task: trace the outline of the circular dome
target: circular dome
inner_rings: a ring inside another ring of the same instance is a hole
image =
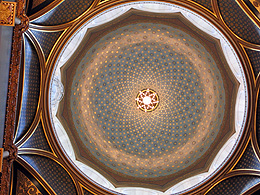
[[[71,89],[71,92],[67,92],[71,113],[76,131],[87,150],[103,164],[121,174],[134,177],[155,178],[170,175],[189,166],[201,157],[210,147],[219,133],[223,120],[225,104],[225,92],[221,74],[212,56],[199,41],[179,28],[158,23],[134,23],[114,30],[101,38],[88,50],[77,66],[75,73],[71,77],[72,83],[67,88]],[[160,107],[149,113],[145,113],[136,108],[135,97],[140,88],[148,88],[154,89],[160,96]]]
[[[69,136],[75,153],[76,159],[100,173],[116,187],[144,187],[164,191],[183,180],[208,171],[221,148],[235,135],[237,140],[240,129],[236,131],[235,118],[236,94],[243,89],[239,88],[240,81],[235,77],[226,60],[218,40],[214,38],[192,25],[183,15],[178,13],[159,15],[134,10],[130,10],[113,21],[89,30],[77,51],[56,74],[60,74],[61,80],[64,86],[64,97],[58,107],[52,103],[52,110],[58,110],[55,128],[64,128]],[[244,112],[239,120],[244,117]],[[51,97],[55,98],[54,92]]]

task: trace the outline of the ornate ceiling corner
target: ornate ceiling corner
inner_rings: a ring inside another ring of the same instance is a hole
[[[24,154],[19,156],[30,165],[51,187],[57,194],[66,194],[70,193],[72,194],[76,194],[76,190],[77,192],[75,177],[74,179],[73,174],[66,169],[66,163],[62,162],[60,158],[54,158],[53,155],[50,157],[46,157],[51,155],[48,154],[50,153],[44,152],[47,156],[37,154],[32,152],[28,152],[28,154]],[[54,174],[49,174],[50,172]]]
[[[32,134],[28,138],[25,142],[20,145],[19,146],[18,150],[18,154],[23,154],[29,151],[33,151],[33,153],[35,153],[39,152],[40,155],[42,151],[43,152],[47,152],[56,157],[54,153],[54,151],[51,145],[49,144],[51,144],[48,139],[43,126],[42,127],[42,123],[39,123],[39,124]]]
[[[37,39],[30,29],[29,30],[25,32],[25,34],[30,40],[35,48],[36,51],[39,59],[41,70],[41,72],[44,72],[45,69],[46,59],[45,55],[43,51],[42,47]]]
[[[29,172],[29,174],[31,174],[34,179],[43,187],[46,192],[47,190],[47,193],[52,195],[56,195],[56,194],[52,188],[38,172],[27,162],[20,156],[19,155],[16,161],[18,164],[22,166],[25,170]]]
[[[18,169],[17,174],[17,179],[16,194],[20,194],[37,195],[42,195],[42,194],[32,181],[27,177],[20,171]]]
[[[257,154],[255,152],[253,144],[251,138],[248,142],[247,147],[246,145],[245,149],[237,160],[237,161],[234,165],[230,170],[229,172],[235,171],[238,170],[247,170],[252,169],[256,170],[260,168],[259,161]],[[249,162],[251,163],[246,163]]]
[[[42,53],[37,52],[32,42],[27,36],[23,36],[24,46],[28,49],[23,50],[24,54],[24,64],[22,61],[22,69],[20,73],[21,78],[22,86],[27,86],[27,88],[20,89],[19,104],[20,108],[16,110],[18,110],[21,114],[18,119],[17,129],[15,136],[15,143],[18,147],[28,138],[38,125],[40,119],[41,113],[41,107],[40,103],[41,101],[40,96],[41,98],[40,86],[42,86],[41,82],[42,76],[43,71],[44,73],[44,65],[40,59],[40,54]],[[26,106],[29,98],[31,107]],[[32,91],[33,89],[34,93],[28,93],[28,91]],[[33,78],[34,82],[30,82]]]

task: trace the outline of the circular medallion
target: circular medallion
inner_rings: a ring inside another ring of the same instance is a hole
[[[145,89],[141,91],[139,91],[139,92],[135,100],[136,100],[137,107],[141,110],[145,112],[149,112],[155,110],[157,107],[159,103],[159,99],[158,94],[154,91],[150,89]]]

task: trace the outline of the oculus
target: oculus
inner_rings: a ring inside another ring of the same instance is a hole
[[[137,107],[141,110],[145,112],[149,112],[155,110],[157,107],[159,103],[159,99],[158,94],[154,91],[150,89],[145,89],[141,91],[139,91],[139,92],[135,100],[136,100]]]

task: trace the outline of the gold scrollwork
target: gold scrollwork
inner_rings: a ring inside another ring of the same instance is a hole
[[[28,179],[22,172],[18,171],[17,172],[17,177],[18,179],[17,183],[16,194],[21,195],[25,194],[32,195],[42,195],[42,194],[36,186],[35,186],[33,182]]]
[[[15,14],[16,6],[16,2],[11,2],[4,1],[0,2],[0,25],[9,26],[14,26],[15,24],[14,19],[15,21]]]

